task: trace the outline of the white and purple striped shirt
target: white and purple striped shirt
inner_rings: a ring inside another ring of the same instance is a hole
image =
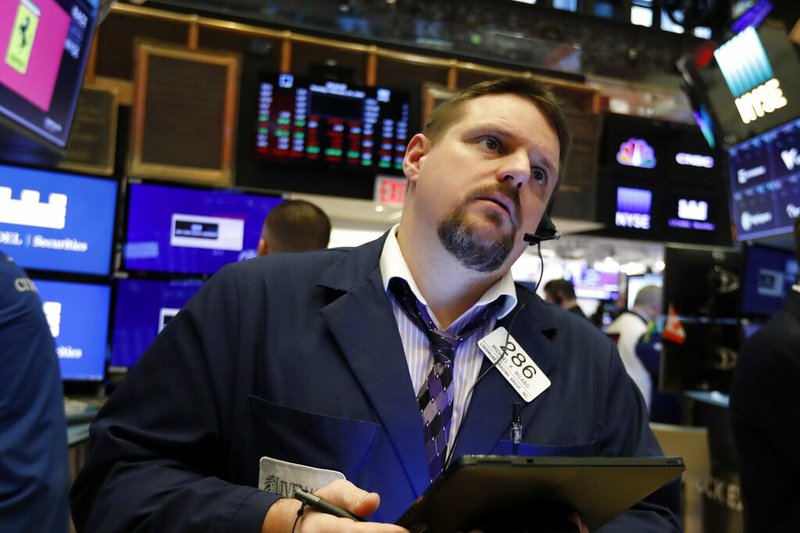
[[[452,424],[449,437],[448,446],[451,450],[459,427],[468,407],[472,387],[477,380],[484,356],[476,342],[493,330],[497,319],[503,318],[516,306],[517,300],[512,276],[509,272],[485,292],[475,305],[464,313],[449,326],[446,331],[454,335],[466,324],[478,309],[500,298],[505,299],[496,317],[492,317],[487,323],[457,347],[453,371],[453,382],[455,389]],[[393,296],[389,295],[405,353],[415,395],[420,391],[433,364],[433,359],[426,334],[411,321]],[[389,233],[384,245],[380,260],[380,268],[384,289],[388,292],[388,282],[395,277],[405,279],[418,300],[423,304],[438,327],[439,323],[433,312],[429,309],[414,280],[403,257],[396,238],[397,225]]]

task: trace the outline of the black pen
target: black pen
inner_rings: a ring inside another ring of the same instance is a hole
[[[308,505],[318,511],[338,517],[351,519],[355,521],[361,521],[363,519],[335,505],[328,501],[313,494],[304,491],[300,489],[296,489],[294,493],[294,498],[299,500],[303,503]]]
[[[519,444],[522,438],[522,427],[521,410],[522,404],[515,402],[512,407],[511,437],[513,446],[513,454],[518,456],[519,450]]]

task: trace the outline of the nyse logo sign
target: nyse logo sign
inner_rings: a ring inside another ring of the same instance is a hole
[[[742,122],[747,124],[776,110],[784,107],[789,103],[784,95],[780,86],[780,82],[777,78],[773,78],[763,84],[735,99],[735,104],[740,115]]]
[[[650,228],[650,224],[652,201],[652,191],[643,189],[639,189],[624,187],[617,188],[617,209],[615,215],[615,223],[617,227],[629,228],[646,230]]]
[[[747,124],[787,105],[787,100],[784,95],[779,81],[773,74],[773,68],[755,29],[748,27],[714,51],[714,56],[733,97],[742,122]]]

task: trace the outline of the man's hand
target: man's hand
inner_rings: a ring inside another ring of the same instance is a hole
[[[357,532],[362,533],[409,533],[406,529],[396,525],[370,522],[357,522],[344,518],[340,518],[317,511],[306,505],[303,515],[298,519],[298,511],[302,504],[296,499],[283,498],[270,507],[262,524],[261,533],[290,533],[297,520],[293,533]],[[316,495],[360,517],[367,517],[376,511],[380,503],[380,496],[376,493],[369,493],[344,480],[337,480],[316,491]]]

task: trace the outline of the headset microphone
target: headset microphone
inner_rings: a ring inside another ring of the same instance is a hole
[[[536,231],[534,234],[526,233],[522,239],[530,245],[535,245],[539,244],[543,241],[554,240],[558,240],[562,237],[548,215],[544,214]]]

